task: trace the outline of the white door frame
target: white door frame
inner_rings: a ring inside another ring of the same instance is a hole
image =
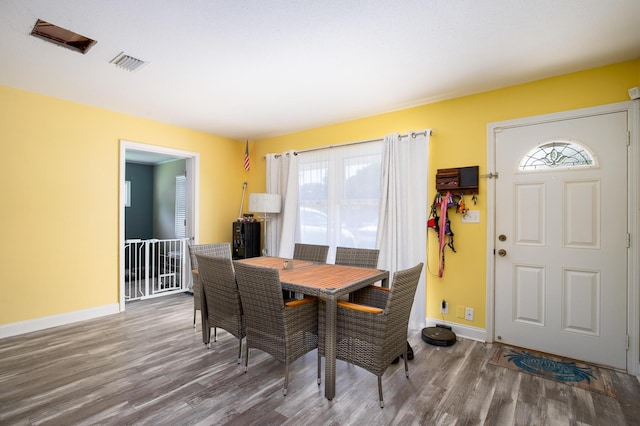
[[[186,181],[192,183],[187,193],[191,200],[187,199],[187,203],[190,203],[190,210],[187,222],[188,226],[187,233],[197,244],[199,232],[199,153],[145,144],[124,140],[120,140],[120,169],[119,178],[120,198],[119,205],[119,237],[118,241],[119,247],[119,308],[120,312],[125,311],[125,307],[124,268],[125,262],[123,244],[125,237],[125,187],[126,155],[127,150],[142,151],[152,153],[161,154],[184,159],[187,172],[190,178]]]
[[[495,133],[500,128],[515,127],[614,112],[626,111],[629,118],[628,183],[628,228],[631,235],[631,243],[628,252],[627,291],[627,329],[629,348],[627,352],[627,373],[638,376],[640,373],[639,351],[640,329],[640,202],[638,192],[640,188],[640,101],[636,100],[574,110],[491,123],[487,124],[487,212],[486,305],[486,342],[494,342],[495,329],[495,253],[495,231],[496,199],[494,174],[496,169],[495,157],[496,143]]]

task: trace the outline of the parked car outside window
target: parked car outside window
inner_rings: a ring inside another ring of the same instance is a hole
[[[304,206],[301,206],[299,212],[300,234],[301,243],[327,245],[329,244],[329,237],[328,233],[329,223],[328,217],[326,213],[319,210]],[[340,234],[340,240],[337,245],[348,247],[355,247],[356,239],[353,233],[344,227],[341,227]]]

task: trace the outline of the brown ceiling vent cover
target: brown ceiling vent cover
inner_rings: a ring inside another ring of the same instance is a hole
[[[141,66],[146,65],[144,61],[134,57],[127,55],[123,52],[122,52],[109,62],[123,69],[130,71],[134,71],[141,67]]]
[[[85,54],[97,41],[73,32],[42,20],[38,19],[33,28],[30,34],[33,36],[80,53]]]

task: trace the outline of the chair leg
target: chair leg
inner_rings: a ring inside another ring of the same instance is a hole
[[[193,314],[193,328],[196,328],[196,310],[194,307]]]
[[[242,355],[242,343],[243,339],[241,337],[239,340],[239,346],[238,357],[237,364],[239,365],[241,363]]]
[[[249,354],[249,348],[247,343],[245,343],[245,374],[248,370],[248,366]]]
[[[217,328],[215,327],[213,328],[214,332],[214,342],[217,342]]]
[[[407,363],[407,357],[404,357],[404,375],[408,377],[409,377],[409,365]]]
[[[289,364],[285,362],[285,369],[284,386],[283,393],[285,397],[287,394],[288,382]]]
[[[382,389],[382,381],[381,376],[378,376],[378,389],[379,393],[380,407],[383,408],[384,408],[383,396]]]
[[[321,383],[321,357],[319,353],[318,352],[317,367],[317,383],[320,387]]]
[[[408,360],[407,362],[408,356],[407,357],[407,352],[405,349],[404,362],[405,374],[408,379],[409,375],[408,366]]]

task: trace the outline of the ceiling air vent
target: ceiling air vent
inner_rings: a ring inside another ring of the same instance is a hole
[[[124,52],[122,52],[109,62],[121,68],[130,71],[134,71],[146,63],[144,61],[128,55],[124,54]]]
[[[33,28],[31,34],[33,36],[66,48],[85,54],[91,47],[97,43],[95,40],[89,38],[60,27],[42,20],[38,19]]]

